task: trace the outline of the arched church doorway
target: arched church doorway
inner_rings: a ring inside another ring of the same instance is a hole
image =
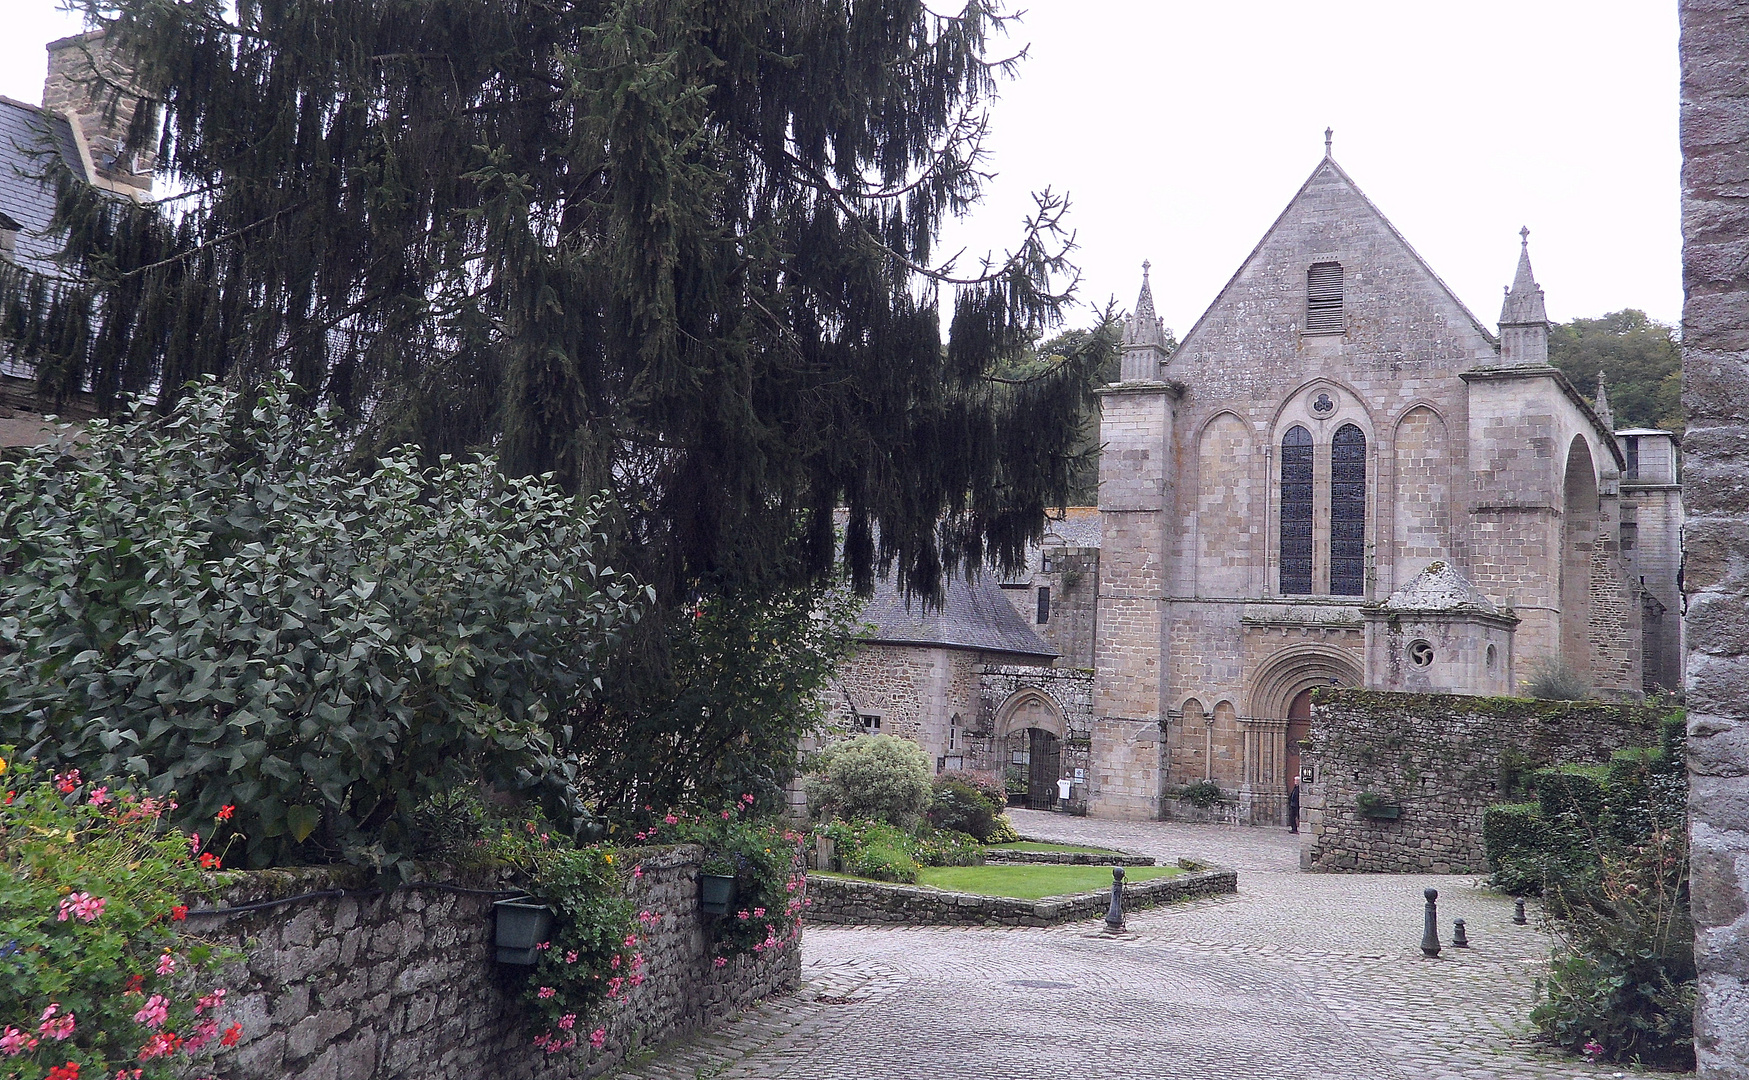
[[[1286,783],[1290,791],[1300,774],[1301,762],[1301,742],[1309,736],[1310,729],[1312,688],[1308,687],[1298,692],[1288,705],[1285,738]]]

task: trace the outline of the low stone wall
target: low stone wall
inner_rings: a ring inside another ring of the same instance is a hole
[[[329,897],[233,915],[189,917],[189,932],[247,950],[247,960],[224,975],[230,994],[226,1016],[243,1024],[244,1041],[219,1059],[219,1073],[233,1080],[558,1080],[596,1077],[617,1067],[638,1048],[710,1027],[767,996],[792,991],[799,981],[799,942],[760,958],[744,956],[717,970],[709,957],[697,881],[701,848],[684,846],[626,853],[641,860],[643,876],[627,888],[630,900],[661,918],[646,929],[647,980],[626,1001],[589,1020],[606,1029],[606,1045],[549,1055],[531,1045],[535,1031],[521,1024],[516,996],[525,970],[495,963],[490,894],[452,892],[442,886],[494,890],[501,884],[487,874],[361,896]],[[253,873],[224,899],[231,906],[365,884],[353,871],[337,870]]]
[[[1189,823],[1200,823],[1234,825],[1249,825],[1256,824],[1252,819],[1251,808],[1233,799],[1224,799],[1212,805],[1203,806],[1169,795],[1161,799],[1162,820]]]
[[[917,886],[841,878],[809,877],[809,922],[843,924],[977,925],[1046,926],[1105,916],[1109,906],[1110,889],[1036,900],[1024,900],[944,891]],[[1124,904],[1126,911],[1202,896],[1236,892],[1236,871],[1209,867],[1170,877],[1125,885]]]
[[[1482,873],[1488,870],[1482,838],[1482,818],[1487,806],[1507,800],[1504,773],[1552,765],[1605,763],[1615,749],[1658,744],[1658,710],[1634,704],[1557,702],[1435,694],[1404,694],[1346,689],[1320,691],[1314,700],[1310,748],[1301,761],[1313,766],[1314,781],[1302,786],[1301,865],[1307,870],[1415,873]],[[1397,819],[1370,819],[1362,814],[1357,799],[1364,792],[1375,793],[1400,809]]]
[[[1095,853],[1089,852],[1025,851],[990,849],[986,851],[986,863],[994,865],[1007,864],[1095,865],[1156,866],[1156,860],[1152,857],[1116,852]]]

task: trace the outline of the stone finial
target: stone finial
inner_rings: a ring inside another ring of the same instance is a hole
[[[1607,428],[1613,432],[1615,425],[1613,414],[1607,395],[1604,371],[1600,369],[1597,373],[1597,387],[1594,402],[1594,410]]]
[[[1327,126],[1324,133],[1325,155],[1326,159],[1332,158],[1333,128]]]
[[[1136,306],[1125,327],[1124,344],[1130,347],[1152,347],[1164,350],[1165,344],[1165,331],[1163,319],[1157,316],[1149,279],[1151,262],[1143,261],[1143,279]]]
[[[1548,321],[1541,288],[1535,281],[1528,252],[1528,226],[1520,229],[1521,249],[1513,283],[1507,291],[1499,321],[1501,326],[1546,325]]]

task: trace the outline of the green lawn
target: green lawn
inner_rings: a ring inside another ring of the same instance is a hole
[[[932,867],[921,870],[917,884],[945,890],[1024,899],[1033,899],[1109,888],[1113,880],[1110,867],[1037,864],[1017,864],[964,867]],[[1126,867],[1126,881],[1134,883],[1182,873],[1178,867]]]
[[[1106,854],[1122,854],[1111,849],[1030,841],[1013,842],[987,845],[987,850],[1001,850],[1031,852],[1052,852]]]

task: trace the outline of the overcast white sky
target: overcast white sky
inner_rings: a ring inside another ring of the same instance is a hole
[[[1676,4],[1667,0],[1467,0],[1463,3],[1258,0],[1212,4],[1199,0],[1032,0],[1009,42],[1032,50],[993,108],[992,168],[999,173],[974,218],[950,229],[942,251],[999,249],[1012,243],[1035,188],[1069,191],[1087,300],[1134,304],[1142,259],[1151,259],[1158,310],[1180,335],[1189,328],[1322,156],[1322,129],[1335,127],[1335,157],[1485,324],[1492,325],[1515,262],[1519,226],[1530,226],[1533,261],[1552,317],[1561,320],[1635,306],[1673,324],[1681,308]],[[39,101],[46,41],[81,28],[54,0],[0,0],[0,95]]]

